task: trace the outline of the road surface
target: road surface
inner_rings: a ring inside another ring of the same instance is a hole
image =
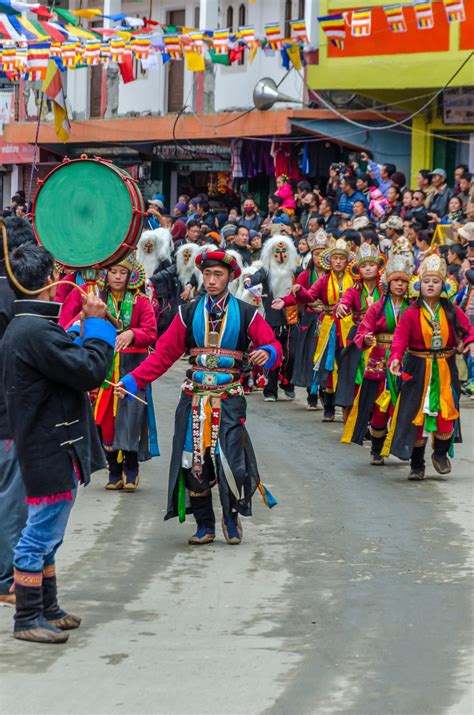
[[[341,423],[321,424],[321,412],[305,412],[302,394],[293,402],[264,403],[260,393],[249,398],[249,422],[262,476],[280,502],[270,513],[256,496],[253,520],[245,520],[242,546],[228,547],[220,533],[214,545],[198,548],[186,545],[193,523],[163,522],[173,416],[184,363],[178,363],[155,391],[162,457],[144,465],[139,492],[133,494],[105,492],[105,473],[97,474],[92,485],[80,493],[57,564],[63,605],[84,620],[65,646],[30,645],[11,639],[12,608],[0,607],[0,714],[5,715],[241,715],[346,714],[355,715],[470,715],[472,711],[472,619],[469,566],[472,525],[472,445],[473,403],[467,402],[464,417],[465,444],[457,450],[454,473],[449,479],[429,479],[420,484],[406,481],[407,466],[393,459],[383,468],[368,466],[369,449],[339,444]]]

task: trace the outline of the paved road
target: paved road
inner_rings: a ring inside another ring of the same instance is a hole
[[[281,504],[269,513],[256,498],[254,519],[245,521],[245,538],[241,547],[228,547],[221,536],[213,545],[196,550],[186,545],[192,524],[163,523],[170,440],[180,372],[175,368],[155,392],[163,457],[143,466],[141,489],[135,495],[105,493],[103,474],[80,496],[58,564],[64,605],[83,616],[83,625],[64,647],[33,647],[10,638],[12,608],[0,607],[0,714],[5,715],[115,715],[275,715],[347,713],[351,715],[467,715],[472,713],[471,667],[472,627],[468,563],[472,517],[472,403],[467,403],[465,426],[466,444],[458,450],[454,476],[448,480],[430,479],[421,484],[406,482],[407,466],[393,461],[384,468],[368,467],[368,449],[339,445],[340,424],[321,424],[321,412],[307,413],[302,400],[266,405],[260,395],[250,397],[250,424],[262,474]]]

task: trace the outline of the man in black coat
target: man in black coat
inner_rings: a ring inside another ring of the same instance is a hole
[[[64,612],[58,605],[55,572],[55,555],[63,539],[79,481],[87,485],[92,470],[91,455],[97,452],[97,437],[87,392],[101,385],[107,374],[112,361],[116,332],[114,327],[104,319],[107,306],[92,293],[83,305],[82,337],[75,340],[57,324],[61,305],[54,302],[55,289],[53,285],[54,259],[46,250],[38,246],[27,244],[15,249],[11,255],[11,267],[19,283],[28,290],[44,289],[36,298],[30,298],[13,286],[16,297],[13,308],[14,315],[5,332],[0,348],[0,363],[2,383],[6,398],[8,426],[15,443],[28,503],[28,519],[14,552],[14,574],[16,601],[14,637],[23,640],[49,643],[65,642],[69,636],[62,631],[79,627],[80,619]]]

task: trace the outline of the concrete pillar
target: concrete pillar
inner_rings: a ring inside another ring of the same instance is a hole
[[[200,4],[199,21],[199,29],[209,29],[211,30],[217,28],[218,24],[218,0],[201,0]]]
[[[103,15],[112,15],[117,14],[122,12],[122,7],[121,0],[104,0],[104,8]],[[109,19],[104,18],[104,27],[109,28],[116,27],[118,23],[115,23]]]
[[[318,46],[319,30],[319,24],[318,26],[317,18],[320,13],[319,0],[305,0],[305,12],[304,19],[305,19],[309,43],[312,46]]]
[[[423,168],[428,169],[432,169],[433,153],[433,137],[429,135],[428,116],[425,114],[420,114],[413,118],[412,123],[411,148],[411,155],[410,186],[416,186],[416,177],[419,170]]]

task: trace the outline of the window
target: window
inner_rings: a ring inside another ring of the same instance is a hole
[[[234,19],[234,10],[232,6],[229,6],[227,10],[226,19],[226,24],[230,31],[232,32],[234,28],[233,29]]]

